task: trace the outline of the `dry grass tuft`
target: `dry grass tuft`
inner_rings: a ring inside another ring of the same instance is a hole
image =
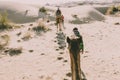
[[[11,56],[17,55],[21,54],[23,49],[21,47],[19,48],[11,48],[5,51],[5,53],[9,54]]]
[[[4,47],[8,45],[10,38],[9,36],[5,34],[5,35],[0,36],[0,50],[4,49]]]
[[[41,31],[45,32],[49,30],[47,27],[44,23],[45,22],[39,21],[38,26],[32,28],[33,31],[37,32],[41,32]]]
[[[32,36],[30,32],[27,32],[23,35],[22,40],[26,41],[30,39],[31,37],[32,39]]]
[[[118,13],[119,11],[120,13],[120,6],[112,6],[110,7],[109,7],[106,13],[106,15],[113,15]]]

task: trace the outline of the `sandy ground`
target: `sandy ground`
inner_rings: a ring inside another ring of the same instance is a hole
[[[0,80],[57,80],[71,80],[71,79],[70,75],[67,75],[71,72],[70,67],[70,63],[69,54],[67,48],[66,37],[64,36],[68,36],[72,35],[72,28],[77,27],[83,37],[85,49],[84,54],[81,55],[81,62],[82,66],[81,67],[87,79],[88,80],[120,80],[120,50],[119,52],[120,46],[119,47],[120,41],[120,35],[119,37],[120,31],[120,25],[115,25],[116,22],[120,23],[120,18],[106,16],[101,13],[91,6],[87,5],[83,6],[78,6],[69,8],[61,8],[62,11],[65,17],[65,25],[66,29],[63,31],[65,35],[62,35],[56,34],[57,30],[56,31],[56,26],[54,25],[55,21],[50,21],[49,23],[45,23],[51,30],[45,33],[41,33],[41,35],[37,35],[33,32],[32,31],[28,31],[28,29],[33,27],[37,25],[37,21],[38,19],[37,15],[38,8],[37,8],[33,6],[28,6],[24,4],[22,5],[21,9],[15,6],[10,7],[7,3],[6,5],[0,5],[0,10],[8,8],[6,9],[13,11],[11,14],[8,10],[8,14],[11,15],[15,16],[14,12],[16,12],[16,15],[20,14],[21,20],[18,19],[17,23],[21,24],[19,25],[24,25],[22,28],[13,30],[11,31],[1,32],[1,34],[9,34],[10,38],[9,45],[6,47],[15,48],[21,47],[23,50],[22,49],[22,54],[13,56],[8,55],[5,55],[3,51],[1,52],[0,59]],[[85,20],[89,23],[77,24],[70,23],[70,21],[75,19],[71,16],[74,15],[78,15],[78,18],[86,17],[86,18],[90,17],[91,19],[89,20]],[[21,23],[24,14],[25,9],[22,9],[24,5],[28,9],[35,10],[29,14],[25,20],[26,21]],[[25,34],[30,34],[31,36],[30,40],[25,41],[21,39]],[[51,15],[53,16],[55,8],[50,6],[50,9],[54,9]],[[21,32],[20,36],[15,35],[19,33],[20,33]],[[33,52],[29,52],[29,50],[33,50]],[[11,20],[16,20],[16,17]],[[91,12],[95,14],[93,16]],[[13,3],[11,4],[15,4],[17,3]],[[33,24],[32,26],[29,24]],[[17,41],[20,40],[20,42]],[[32,16],[33,18],[30,17]]]

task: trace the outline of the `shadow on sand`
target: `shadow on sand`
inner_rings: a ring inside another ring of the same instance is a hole
[[[57,32],[57,36],[56,39],[57,37],[57,42],[59,46],[59,49],[63,49],[64,50],[66,46],[65,38],[66,39],[64,32],[63,34],[63,32],[59,32],[58,34]]]

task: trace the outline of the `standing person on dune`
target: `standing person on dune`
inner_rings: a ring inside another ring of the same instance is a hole
[[[56,19],[57,31],[59,29],[60,32],[62,30],[61,27],[62,20],[61,17],[62,12],[61,11],[59,8],[59,6],[56,12]]]

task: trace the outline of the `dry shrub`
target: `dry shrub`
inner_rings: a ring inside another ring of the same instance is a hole
[[[111,6],[113,7],[109,7],[106,13],[106,15],[116,14],[116,13],[120,11],[120,6]]]
[[[32,39],[31,33],[29,32],[27,32],[23,35],[22,40],[26,41],[30,39],[31,37]]]
[[[45,7],[41,7],[39,10],[40,12],[47,13],[47,9]]]
[[[7,17],[7,13],[2,13],[4,14],[0,14],[0,28],[1,30],[6,29],[12,28],[11,27],[9,24]]]
[[[10,48],[4,52],[8,54],[11,56],[17,55],[21,54],[23,49],[21,48],[23,47],[18,47],[20,48]]]
[[[0,49],[1,51],[4,47],[8,45],[10,38],[9,36],[5,34],[5,35],[0,36]]]
[[[16,28],[20,28],[21,27],[17,25],[13,23],[12,23],[8,20],[7,15],[8,15],[7,12],[2,12],[4,13],[0,13],[0,30],[3,30]]]
[[[79,17],[75,14],[71,16],[74,18],[78,18]]]
[[[33,31],[37,32],[41,32],[41,31],[45,32],[49,30],[44,23],[45,22],[39,21],[38,26],[32,28],[33,30]]]

